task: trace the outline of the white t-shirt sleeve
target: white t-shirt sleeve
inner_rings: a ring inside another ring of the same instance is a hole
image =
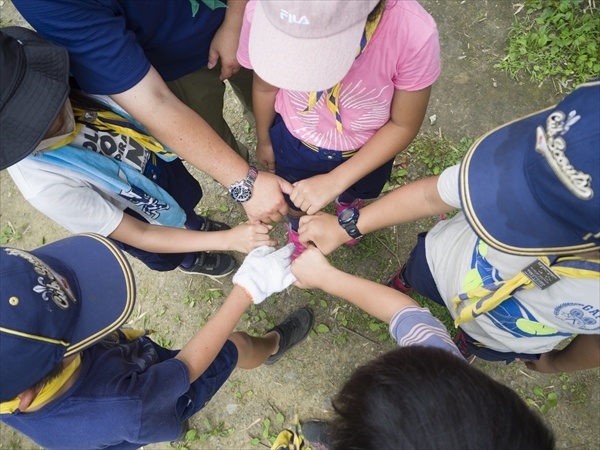
[[[461,207],[459,188],[459,179],[460,163],[444,170],[440,176],[437,185],[439,194],[442,200],[449,205],[457,208]]]
[[[9,168],[8,172],[23,195],[35,208],[68,230],[73,233],[92,232],[105,236],[109,235],[115,230],[122,220],[123,212],[120,207],[112,203],[109,196],[94,189],[92,185],[77,177],[75,173],[71,176],[54,172],[52,167],[25,159]]]

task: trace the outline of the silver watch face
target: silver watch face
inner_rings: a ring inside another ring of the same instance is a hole
[[[243,202],[248,201],[251,196],[251,189],[248,185],[243,182],[239,182],[231,186],[230,191],[231,196],[234,201]]]

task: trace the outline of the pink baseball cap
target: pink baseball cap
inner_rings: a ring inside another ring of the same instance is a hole
[[[376,7],[378,0],[257,0],[249,40],[249,55],[254,71],[267,82],[279,88],[296,91],[320,91],[333,87],[348,73],[355,59],[369,13]]]

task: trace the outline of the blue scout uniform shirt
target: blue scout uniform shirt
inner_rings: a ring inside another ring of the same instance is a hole
[[[116,450],[135,449],[152,442],[168,442],[178,439],[182,430],[182,423],[176,411],[177,400],[190,389],[189,373],[184,363],[174,358],[158,363],[158,355],[151,341],[145,337],[135,341],[117,345],[103,341],[83,351],[81,369],[76,382],[66,393],[37,412],[0,415],[0,420],[26,435],[38,444],[48,449],[75,450],[108,448]]]
[[[68,50],[70,55],[71,71],[82,89],[87,93],[109,95],[123,92],[136,85],[147,73],[151,63],[166,82],[174,80],[207,65],[209,46],[225,15],[226,8],[218,8],[213,11],[200,1],[198,13],[193,18],[190,0],[13,0],[14,5],[39,34]]]

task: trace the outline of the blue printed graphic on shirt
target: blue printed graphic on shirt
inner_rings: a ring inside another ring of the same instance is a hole
[[[554,328],[542,323],[515,297],[511,296],[495,308],[484,315],[498,328],[518,338],[527,337],[570,336],[572,333],[563,333]],[[487,284],[503,280],[496,269],[486,259],[488,245],[479,238],[474,248],[471,264],[471,269],[463,279],[463,287],[466,291]],[[480,298],[474,298],[474,302]]]
[[[569,302],[558,305],[554,310],[554,315],[566,323],[582,331],[594,331],[600,329],[600,310],[598,306],[587,304]]]

